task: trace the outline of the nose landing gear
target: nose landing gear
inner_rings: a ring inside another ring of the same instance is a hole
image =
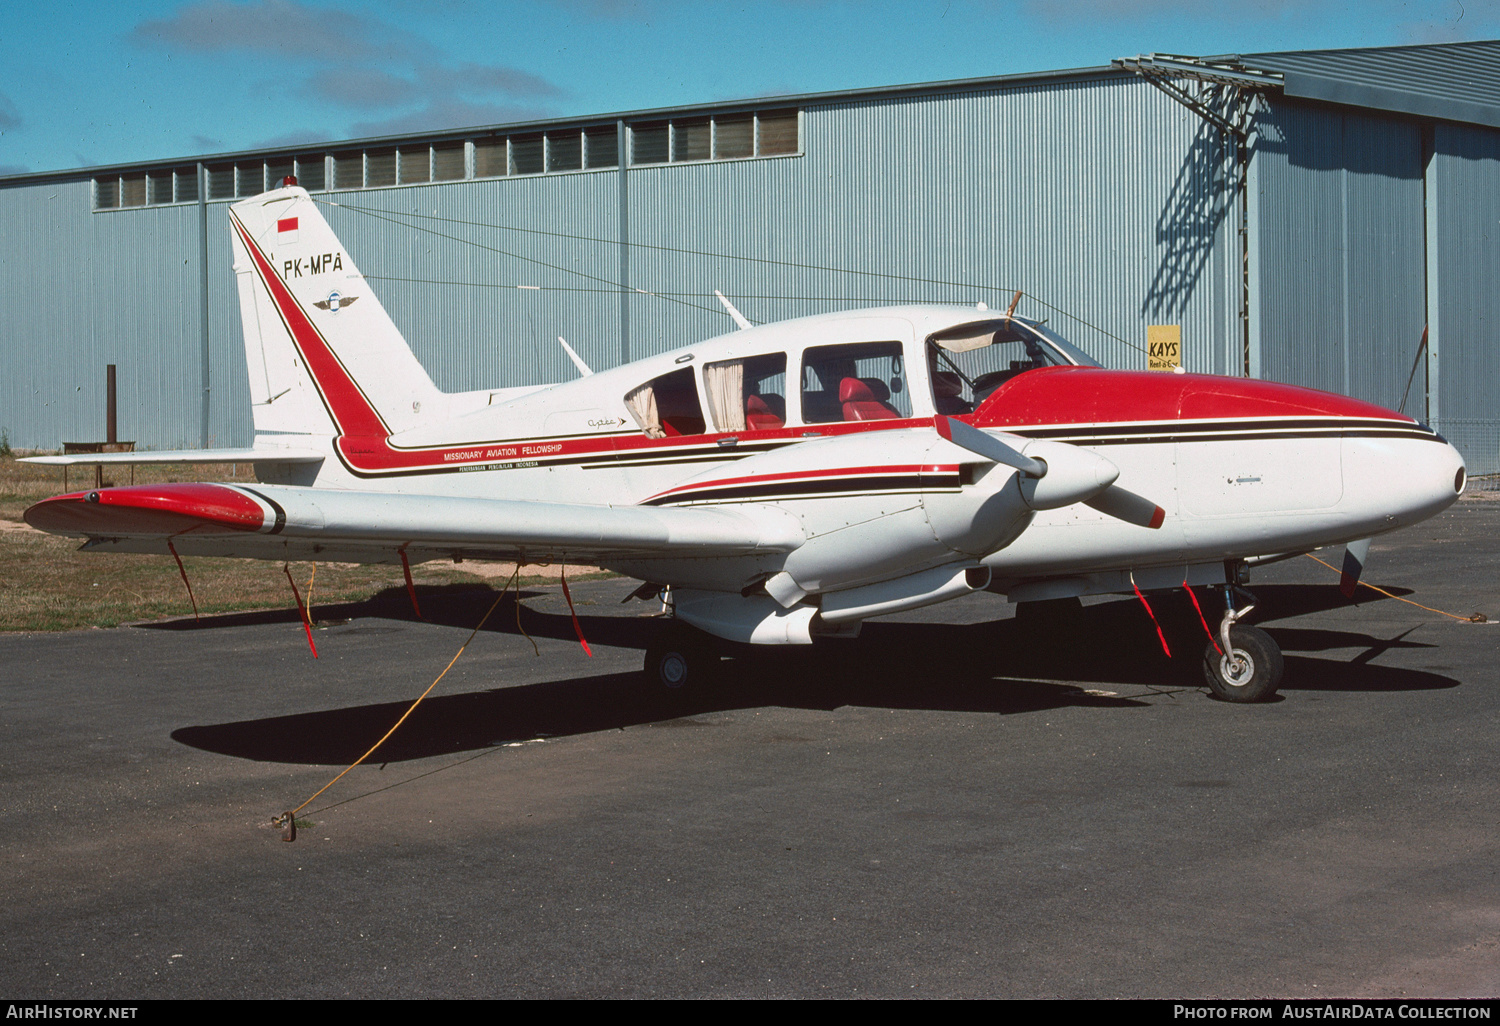
[[[1217,645],[1212,641],[1205,649],[1203,668],[1206,682],[1214,696],[1225,701],[1246,703],[1268,700],[1277,692],[1284,670],[1284,662],[1280,649],[1265,631],[1250,625],[1237,622],[1255,607],[1248,604],[1236,610],[1234,602],[1236,588],[1233,583],[1225,583],[1224,590],[1226,609],[1219,628]]]

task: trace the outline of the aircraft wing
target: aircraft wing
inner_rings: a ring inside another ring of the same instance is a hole
[[[87,538],[84,549],[167,553],[169,544],[180,554],[285,560],[306,559],[352,562],[398,562],[403,551],[411,562],[451,557],[542,563],[599,564],[613,558],[715,556],[792,551],[805,540],[794,520],[775,511],[732,512],[718,509],[596,505],[370,492],[278,486],[201,483],[130,486],[79,492],[47,499],[25,510],[25,522],[43,531]]]
[[[238,449],[149,450],[124,452],[81,453],[24,457],[18,461],[42,465],[63,466],[112,464],[117,465],[241,463],[317,463],[327,458],[327,454],[313,449],[295,448],[282,449],[264,448],[244,448]]]

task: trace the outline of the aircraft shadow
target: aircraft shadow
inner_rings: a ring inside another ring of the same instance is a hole
[[[825,710],[848,706],[1012,714],[1076,705],[1124,709],[1143,706],[1152,688],[1202,688],[1201,662],[1206,639],[1189,603],[1185,612],[1164,601],[1154,606],[1175,657],[1166,658],[1151,622],[1138,602],[1106,602],[1086,607],[1074,621],[1048,627],[1007,619],[968,625],[877,622],[868,624],[861,640],[793,649],[758,649],[732,645],[713,685],[684,696],[648,684],[637,673],[616,673],[429,698],[376,755],[379,762],[396,762],[485,749],[509,742],[679,721],[696,715],[765,706]],[[242,759],[342,766],[360,755],[406,711],[409,702],[392,702],[231,723],[180,728],[171,737],[186,745]],[[1331,629],[1272,628],[1270,632],[1289,653],[1356,649],[1349,661],[1288,654],[1285,690],[1401,691],[1452,688],[1460,682],[1434,673],[1373,664],[1371,660],[1392,649],[1432,647],[1397,636],[1390,639]],[[662,621],[582,615],[585,634],[600,643],[642,648]],[[543,614],[523,607],[523,622],[530,634],[574,640],[568,615]],[[514,609],[496,611],[494,631],[515,633]],[[1109,694],[1122,685],[1149,689],[1132,696]],[[1327,596],[1313,595],[1304,604],[1320,604]],[[472,593],[461,605],[472,610]]]
[[[828,710],[846,705],[969,711],[1008,714],[1072,705],[1139,706],[1138,700],[1088,694],[1083,688],[1063,683],[998,679],[866,684],[805,672],[799,675],[781,675],[770,685],[728,660],[719,679],[708,692],[680,697],[646,685],[640,673],[620,673],[428,698],[371,761],[392,763],[478,750],[541,737],[560,737],[642,725],[682,723],[697,715],[766,706]],[[409,702],[392,702],[231,723],[180,728],[170,736],[178,743],[232,757],[286,763],[344,765],[359,757],[408,709]]]
[[[1346,607],[1389,601],[1384,596],[1364,590],[1374,598],[1355,601],[1344,598],[1335,584],[1321,585],[1269,585],[1256,588],[1257,610],[1250,620],[1260,624]],[[477,582],[417,588],[424,621],[453,628],[472,629],[502,589]],[[316,603],[313,609],[315,624],[338,624],[363,618],[419,622],[404,588],[387,588],[362,602]],[[193,631],[276,624],[301,624],[301,615],[295,606],[161,621],[135,625],[144,630]],[[1153,633],[1143,610],[1135,599],[1120,599],[1085,607],[1081,625],[1057,624],[1055,632],[1065,636],[1073,625],[1086,636],[1098,626],[1118,626],[1134,637],[1143,623],[1147,634]],[[648,636],[641,628],[642,618],[589,615],[587,605],[580,607],[579,622],[589,640],[617,647],[645,649]],[[1194,647],[1206,642],[1204,631],[1183,591],[1154,596],[1151,604],[1171,643],[1174,638],[1191,640]],[[565,613],[545,613],[525,604],[525,600],[557,593],[522,589],[520,622],[527,635],[565,641],[577,640],[570,619]],[[484,627],[485,632],[520,634],[513,595],[502,601]],[[1215,627],[1222,611],[1201,588],[1197,595],[1210,625]],[[988,630],[1011,622],[1004,619],[971,627]],[[891,626],[877,622],[866,626],[866,638],[872,628]],[[1391,588],[1392,594],[1409,595],[1410,589]],[[1325,647],[1354,647],[1355,642]]]

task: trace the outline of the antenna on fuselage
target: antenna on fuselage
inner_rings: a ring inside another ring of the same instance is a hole
[[[719,290],[713,290],[715,295],[734,321],[740,330],[750,329],[753,325]]]
[[[1022,290],[1016,290],[1012,299],[1005,313],[1005,320],[1007,323],[1011,320],[1023,294]]]
[[[567,355],[578,370],[581,376],[586,377],[592,375],[592,371],[579,355],[575,352],[562,336],[558,336],[558,340]]]

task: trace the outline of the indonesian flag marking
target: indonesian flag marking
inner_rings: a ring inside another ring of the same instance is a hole
[[[294,243],[298,240],[298,217],[282,218],[277,221],[277,242],[281,244]]]

